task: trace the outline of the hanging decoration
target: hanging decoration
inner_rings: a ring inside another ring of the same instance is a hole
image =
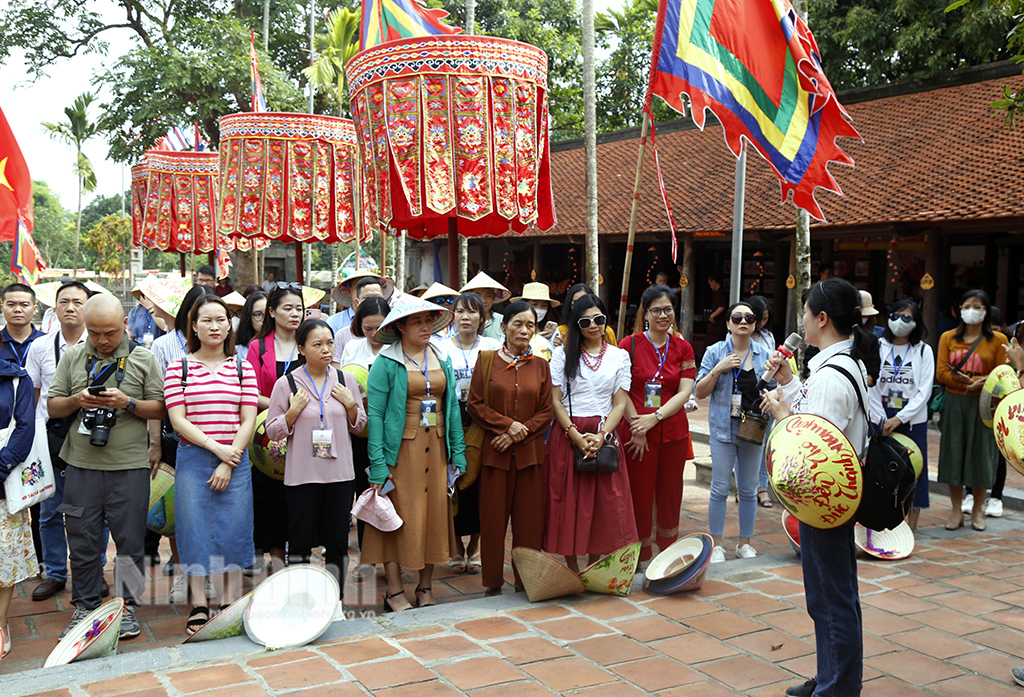
[[[652,245],[648,250],[648,265],[649,269],[647,279],[648,285],[654,285],[658,272],[659,260],[658,251],[656,247]]]
[[[576,284],[579,276],[579,268],[577,255],[577,251],[575,247],[571,247],[568,251],[569,255],[569,284],[572,285]]]
[[[898,282],[898,278],[899,270],[894,258],[898,242],[897,237],[894,233],[891,239],[886,258],[888,273],[891,274],[890,281],[894,284]]]
[[[757,276],[751,284],[748,290],[748,295],[752,295],[756,293],[760,287],[764,277],[764,273],[763,256],[762,252],[758,251],[753,255],[756,260]]]

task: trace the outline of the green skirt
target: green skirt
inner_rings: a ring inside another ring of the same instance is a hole
[[[990,490],[995,481],[998,453],[993,431],[984,426],[980,418],[978,397],[960,395],[946,391],[944,407],[940,417],[941,438],[938,462],[938,482],[953,486],[978,487]]]

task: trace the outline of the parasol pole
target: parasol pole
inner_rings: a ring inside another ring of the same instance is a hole
[[[743,241],[746,158],[746,142],[741,140],[741,151],[736,163],[735,178],[734,211],[731,270],[730,277],[730,305],[739,302],[742,280]]]
[[[456,284],[459,278],[459,250],[458,221],[457,216],[448,218],[448,239],[449,273],[448,281],[452,284]]]
[[[650,127],[650,117],[645,110],[643,117],[640,142],[634,186],[627,242],[617,329],[617,337],[624,337],[628,292],[638,210],[642,172],[645,156],[647,135]]]
[[[296,277],[299,284],[304,284],[303,253],[302,243],[297,241],[294,243],[295,247]]]
[[[179,266],[180,276],[185,279],[186,271],[186,262],[184,253],[179,253]]]
[[[386,273],[387,247],[387,229],[381,229],[381,252],[380,275],[385,277]]]

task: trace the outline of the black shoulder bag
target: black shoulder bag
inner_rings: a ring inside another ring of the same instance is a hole
[[[610,473],[617,472],[619,467],[619,458],[618,441],[616,436],[613,432],[607,437],[606,441],[599,449],[596,455],[590,458],[585,458],[582,452],[572,442],[574,458],[574,467],[577,472],[598,473]],[[570,420],[573,420],[571,398],[571,382],[567,377],[566,381]]]

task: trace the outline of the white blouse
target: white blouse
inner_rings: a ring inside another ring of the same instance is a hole
[[[555,349],[551,362],[552,384],[562,390],[562,403],[566,410],[570,411],[569,397],[571,392],[572,404],[571,415],[575,417],[600,416],[604,417],[611,413],[614,394],[621,389],[628,392],[631,385],[631,365],[628,352],[609,343],[598,371],[591,370],[581,358],[576,375],[567,389],[565,385],[565,348],[561,346]]]

